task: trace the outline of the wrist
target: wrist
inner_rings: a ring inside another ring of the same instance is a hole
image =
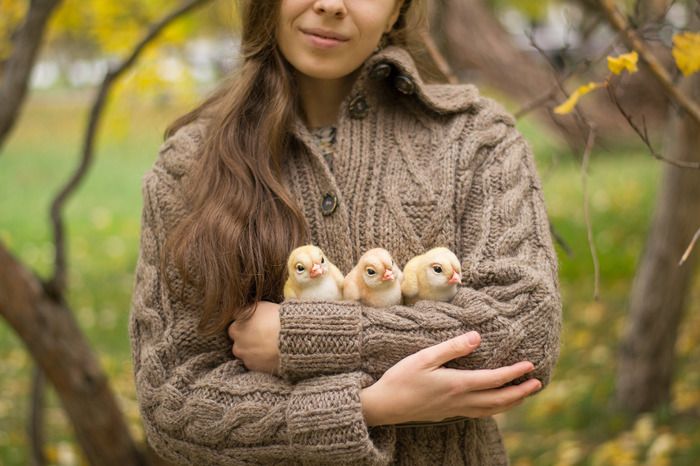
[[[381,404],[378,400],[376,390],[373,389],[374,385],[361,389],[360,396],[362,409],[366,424],[369,426],[376,426],[384,424],[380,413],[379,412],[379,408]]]
[[[391,397],[384,396],[382,385],[378,382],[370,386],[362,389],[360,393],[361,404],[365,421],[368,426],[374,426],[396,424],[404,421],[396,417],[395,414],[400,411],[392,408]]]

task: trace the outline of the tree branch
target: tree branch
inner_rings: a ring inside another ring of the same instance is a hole
[[[590,157],[595,141],[595,127],[590,125],[587,145],[584,153],[581,173],[584,198],[584,210],[588,236],[588,240],[594,266],[594,299],[598,301],[599,295],[599,289],[600,269],[595,245],[591,218],[590,217],[590,205],[587,181],[587,168]]]
[[[46,285],[47,292],[59,301],[63,295],[66,284],[66,268],[65,235],[61,213],[68,198],[80,184],[92,162],[96,135],[100,122],[104,106],[114,83],[125,71],[131,67],[145,47],[151,42],[173,21],[194,9],[203,6],[212,0],[189,0],[168,14],[158,23],[153,26],[146,35],[135,47],[129,57],[108,72],[103,81],[92,107],[83,145],[82,156],[79,166],[69,181],[57,195],[52,204],[50,213],[54,237],[55,249],[55,262],[53,275]]]
[[[101,368],[98,360],[75,320],[71,309],[47,296],[40,281],[4,248],[0,242],[0,313],[14,329],[42,370],[52,382],[73,425],[78,439],[88,461],[92,464],[121,466],[143,464],[143,458],[131,438],[114,396],[109,387],[107,378]]]
[[[45,381],[45,376],[40,367],[37,366],[34,371],[30,412],[30,421],[28,431],[30,442],[30,457],[32,466],[42,466],[46,464],[46,459],[43,450],[43,427],[44,423],[43,408]]]
[[[423,31],[421,35],[422,39],[431,58],[450,84],[458,84],[458,80],[456,75],[445,58],[439,50],[432,37],[427,31]]]
[[[696,242],[700,236],[700,229],[698,229],[693,237],[692,241],[691,242],[679,262],[679,266],[681,266],[685,263],[688,258],[688,257],[694,248]]]
[[[12,54],[3,64],[0,85],[0,130],[0,151],[16,121],[27,93],[30,74],[42,41],[46,24],[53,11],[62,0],[32,0],[23,25],[17,32],[14,40]]]
[[[640,57],[647,65],[652,74],[662,86],[669,97],[679,104],[693,119],[696,123],[700,124],[700,107],[696,101],[684,93],[674,84],[670,74],[666,69],[647,47],[636,31],[619,11],[612,0],[597,0],[611,25],[621,33],[631,47],[638,53]]]
[[[650,152],[651,156],[659,160],[681,168],[687,168],[700,169],[700,163],[696,162],[688,162],[675,160],[667,158],[656,152],[652,146],[645,127],[643,132],[633,121],[632,116],[626,112],[620,103],[612,83],[608,80],[605,86],[612,101],[629,124],[646,145]]]

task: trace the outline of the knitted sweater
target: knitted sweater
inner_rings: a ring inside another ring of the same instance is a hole
[[[309,224],[310,238],[346,274],[363,252],[374,247],[388,248],[399,265],[435,246],[447,246],[462,259],[463,283],[451,303],[420,301],[416,305],[377,309],[350,302],[307,302],[287,299],[280,308],[280,376],[248,371],[231,354],[231,343],[224,334],[205,338],[196,332],[200,310],[188,307],[170,293],[159,272],[159,254],[168,234],[188,210],[183,188],[187,185],[206,126],[200,122],[181,129],[162,146],[159,157],[143,181],[144,202],[141,245],[135,280],[130,329],[138,399],[149,444],[163,457],[181,464],[405,464],[417,465],[504,464],[509,463],[494,419],[463,419],[455,422],[367,428],[363,418],[359,392],[401,359],[421,349],[474,329],[481,334],[482,342],[475,352],[448,365],[463,369],[494,368],[526,360],[536,365],[530,376],[548,382],[558,355],[561,312],[557,280],[557,262],[550,236],[543,197],[529,146],[514,128],[514,121],[500,106],[479,95],[474,86],[425,85],[406,51],[390,46],[369,59],[338,116],[335,166],[331,172],[308,130],[299,122],[295,131],[307,150],[286,157],[283,173]]]

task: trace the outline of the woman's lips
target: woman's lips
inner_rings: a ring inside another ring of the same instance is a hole
[[[302,29],[301,31],[309,42],[315,47],[323,49],[331,49],[343,44],[349,40],[346,37],[333,32],[317,29]]]

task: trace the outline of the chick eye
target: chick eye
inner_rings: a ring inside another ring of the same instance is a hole
[[[296,268],[298,272],[303,272],[305,270],[304,266],[300,265],[296,265],[298,266]]]
[[[437,265],[433,267],[433,269],[435,272],[436,273],[441,274],[443,271],[442,267],[438,265]]]
[[[366,271],[369,276],[372,276],[376,274],[376,272],[375,270],[371,268],[367,268],[367,270]]]
[[[321,259],[321,264],[325,263],[325,260],[323,256]]]

